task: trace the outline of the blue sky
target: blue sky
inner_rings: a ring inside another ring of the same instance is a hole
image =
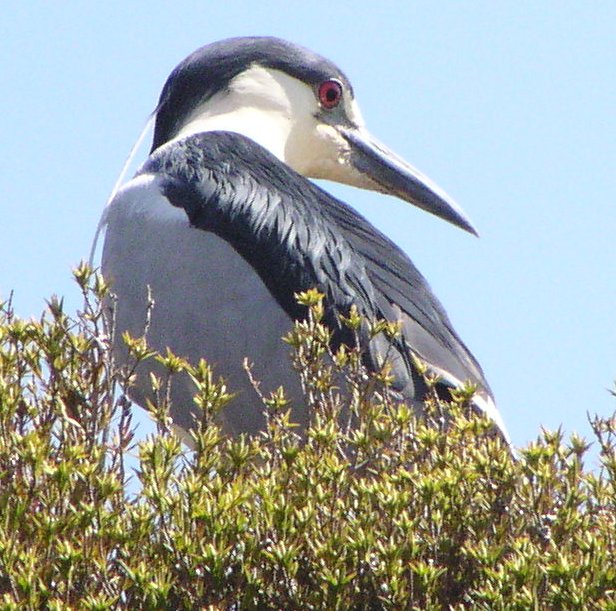
[[[616,406],[608,391],[616,377],[616,72],[616,3],[554,2],[400,2],[396,3],[270,2],[10,2],[0,4],[0,94],[1,163],[0,296],[14,290],[17,313],[37,316],[51,293],[64,295],[70,309],[79,303],[69,270],[88,254],[98,217],[132,144],[139,133],[170,70],[186,55],[207,42],[236,35],[272,34],[303,44],[335,61],[350,77],[368,127],[376,136],[447,190],[469,214],[482,235],[479,240],[398,200],[337,185],[325,187],[352,204],[409,253],[447,309],[457,330],[481,362],[516,446],[535,439],[542,426],[590,435],[586,412],[610,415]]]

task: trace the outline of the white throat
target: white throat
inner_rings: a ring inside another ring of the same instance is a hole
[[[175,140],[197,133],[220,130],[239,133],[253,140],[270,151],[282,161],[287,163],[286,146],[293,129],[297,127],[298,117],[312,115],[305,106],[311,102],[312,93],[307,86],[282,72],[258,66],[253,66],[233,79],[226,90],[216,94],[196,110],[179,132]]]

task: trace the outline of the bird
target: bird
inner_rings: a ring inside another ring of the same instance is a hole
[[[397,322],[401,332],[390,342],[360,334],[360,346],[367,369],[375,370],[386,356],[391,364],[393,391],[420,412],[428,388],[418,363],[437,377],[439,394],[472,383],[477,388],[472,407],[489,418],[507,440],[506,429],[480,365],[456,333],[444,309],[408,255],[353,208],[330,194],[312,179],[325,179],[400,198],[470,233],[477,232],[463,210],[441,188],[377,140],[367,131],[350,80],[334,63],[302,46],[270,36],[228,38],[199,48],[176,66],[166,81],[152,116],[154,128],[150,154],[132,178],[118,188],[103,211],[98,230],[105,235],[100,266],[116,297],[114,317],[117,359],[125,363],[127,350],[120,336],[127,331],[137,338],[147,325],[148,345],[163,354],[167,349],[195,364],[203,357],[226,381],[235,398],[222,412],[223,428],[231,434],[259,432],[265,425],[262,401],[244,367],[245,358],[253,362],[253,373],[265,394],[283,385],[291,402],[294,420],[305,425],[310,419],[297,374],[292,369],[288,346],[280,339],[307,315],[295,296],[302,291],[317,289],[324,297],[324,321],[331,330],[333,345],[349,344],[349,332],[339,320],[354,306],[365,319]],[[185,432],[195,425],[194,386],[188,377],[179,377],[171,387],[171,416],[176,427]],[[142,406],[153,396],[149,376],[159,366],[151,360],[141,364],[130,398]]]

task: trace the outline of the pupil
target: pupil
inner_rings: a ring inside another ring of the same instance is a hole
[[[335,81],[325,81],[319,86],[318,94],[320,101],[326,108],[331,109],[335,107],[339,102],[342,96],[341,86]]]

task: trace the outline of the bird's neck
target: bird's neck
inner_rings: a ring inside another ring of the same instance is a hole
[[[286,163],[285,149],[291,128],[290,122],[280,115],[263,111],[258,108],[244,107],[215,113],[215,109],[208,108],[208,111],[197,115],[182,128],[173,140],[178,140],[194,134],[212,131],[225,131],[237,133],[247,137],[261,145],[281,160]]]
[[[241,134],[251,139],[267,149],[282,161],[288,163],[286,149],[291,133],[295,126],[292,117],[307,113],[297,113],[294,107],[302,103],[304,97],[312,94],[303,90],[296,80],[281,72],[259,66],[254,66],[231,80],[227,89],[214,95],[195,111],[178,133],[176,139],[199,133],[210,131],[228,131]]]

